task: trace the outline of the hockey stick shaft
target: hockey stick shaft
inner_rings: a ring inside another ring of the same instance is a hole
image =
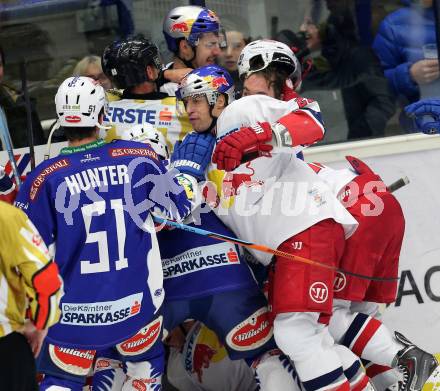
[[[387,185],[387,190],[391,193],[392,193],[401,188],[405,186],[410,183],[409,178],[406,176],[399,179],[388,186]]]
[[[21,185],[21,181],[19,172],[16,163],[14,156],[12,143],[9,131],[5,114],[2,108],[0,106],[0,137],[5,148],[7,152],[15,178],[17,186],[20,187]]]
[[[381,278],[350,272],[340,268],[306,258],[298,256],[263,245],[256,244],[248,241],[220,234],[192,226],[165,219],[157,216],[153,216],[154,221],[159,224],[163,224],[183,230],[222,241],[233,243],[245,247],[268,253],[296,261],[324,268],[362,279],[374,281],[388,281],[392,282],[398,280],[398,278]]]
[[[35,169],[35,160],[34,141],[33,132],[32,115],[31,104],[27,85],[26,64],[24,58],[20,65],[20,70],[22,82],[22,92],[24,96],[25,106],[26,111],[27,129],[27,134],[29,146],[31,170]]]

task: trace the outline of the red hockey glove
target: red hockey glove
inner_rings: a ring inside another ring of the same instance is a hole
[[[251,127],[243,127],[232,133],[217,141],[213,156],[212,161],[217,164],[218,169],[228,171],[232,171],[241,164],[243,163],[243,158],[247,155],[256,153],[265,152],[272,150],[272,146],[264,143],[270,142],[272,139],[272,130],[270,124],[266,122],[260,122]]]

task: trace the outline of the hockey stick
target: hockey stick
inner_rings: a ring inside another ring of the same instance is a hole
[[[388,186],[387,185],[387,190],[391,193],[392,193],[401,188],[405,186],[410,183],[409,178],[406,176],[399,179]]]
[[[22,92],[24,97],[26,113],[27,127],[27,134],[29,146],[31,170],[35,169],[35,156],[34,145],[33,128],[32,119],[31,104],[27,85],[26,66],[25,60],[23,59],[20,65],[20,71],[22,82]]]
[[[20,177],[14,156],[12,143],[9,131],[5,114],[2,108],[0,106],[0,137],[2,141],[3,145],[6,150],[8,154],[11,165],[15,178],[16,183],[19,188],[21,185],[21,181]]]
[[[282,251],[274,249],[264,245],[257,244],[237,238],[224,235],[191,226],[162,218],[157,216],[153,216],[154,221],[159,224],[164,224],[170,226],[189,232],[226,242],[237,244],[241,246],[253,249],[300,262],[325,268],[331,270],[362,279],[374,281],[387,281],[391,282],[399,280],[399,278],[384,278],[368,276],[361,274],[350,272],[340,268],[306,258],[298,256]]]

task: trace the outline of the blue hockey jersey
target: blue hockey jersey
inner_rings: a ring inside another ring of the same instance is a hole
[[[164,296],[160,254],[150,212],[154,209],[170,218],[178,218],[188,212],[190,204],[183,189],[167,171],[155,153],[148,145],[120,140],[109,144],[99,141],[79,147],[64,149],[58,157],[45,161],[29,174],[18,195],[16,204],[26,212],[38,229],[46,243],[53,249],[58,266],[65,285],[65,294],[61,302],[62,315],[59,323],[50,328],[47,339],[53,344],[88,349],[98,349],[113,345],[130,337],[148,323],[161,306]]]
[[[199,298],[207,295],[249,287],[256,284],[254,278],[237,245],[224,242],[190,232],[175,229],[170,231],[164,230],[158,233],[158,237],[162,259],[166,300],[177,300]],[[198,227],[228,236],[236,236],[220,220],[212,211],[200,214],[201,223]]]

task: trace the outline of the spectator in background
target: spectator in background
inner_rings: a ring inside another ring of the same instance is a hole
[[[226,31],[226,35],[227,47],[222,49],[221,55],[219,57],[219,61],[220,65],[224,67],[229,73],[233,79],[236,90],[236,95],[240,96],[242,89],[242,83],[239,77],[237,63],[241,52],[246,45],[246,44],[250,42],[250,39],[245,37],[243,33],[239,31],[232,30],[230,31]]]
[[[73,76],[84,76],[89,77],[97,81],[102,85],[105,90],[108,90],[112,88],[112,84],[110,80],[104,73],[102,68],[101,61],[100,57],[93,55],[89,55],[82,58],[76,65],[73,71]]]
[[[394,114],[395,110],[392,94],[389,90],[387,81],[380,66],[379,62],[371,49],[360,45],[356,32],[356,26],[347,0],[341,1],[334,7],[334,1],[326,0],[330,14],[326,22],[319,26],[309,22],[301,27],[306,33],[308,48],[312,51],[320,50],[320,56],[314,59],[314,66],[303,82],[302,86],[304,90],[313,89],[336,89],[340,87],[349,130],[347,139],[353,139],[383,136],[388,119]]]
[[[20,148],[29,146],[28,134],[27,131],[27,118],[25,101],[22,92],[15,89],[4,82],[5,68],[5,55],[1,46],[0,49],[0,105],[5,112],[13,145],[16,148]],[[33,135],[35,145],[44,144],[46,140],[38,115],[35,108],[35,101],[32,97],[30,100],[31,106],[31,112]]]
[[[382,22],[374,42],[373,47],[380,60],[386,76],[395,95],[399,97],[402,105],[419,100],[422,90],[439,78],[439,68],[438,55],[428,56],[424,52],[425,44],[436,44],[435,21],[432,5],[434,0],[420,0],[416,1],[402,0],[404,7],[388,15]],[[412,122],[407,122],[402,114],[401,119],[401,125],[408,130],[412,130]]]

